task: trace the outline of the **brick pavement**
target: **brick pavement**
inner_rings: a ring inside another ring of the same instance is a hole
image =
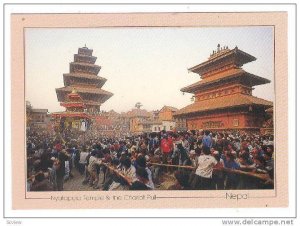
[[[87,184],[85,185],[82,184],[83,179],[84,181],[84,176],[80,175],[80,174],[76,169],[72,169],[72,174],[75,176],[71,179],[70,179],[64,183],[64,191],[96,191],[98,190],[94,189]],[[173,185],[175,179],[173,175],[165,174],[163,176],[163,182],[160,187],[156,188],[158,190],[167,190],[169,186]]]
[[[69,181],[65,181],[64,186],[64,190],[67,191],[90,191],[95,190],[87,184],[85,185],[82,184],[83,179],[84,181],[84,176],[80,175],[80,174],[75,168],[74,170],[73,168],[72,173],[74,176],[73,178],[68,180]]]

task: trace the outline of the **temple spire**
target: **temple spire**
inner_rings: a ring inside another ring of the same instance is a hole
[[[92,56],[93,50],[86,47],[88,45],[84,44],[84,47],[78,48],[78,52],[74,56],[74,61],[70,63],[69,72],[64,74],[64,87],[58,88],[56,89],[57,97],[59,102],[65,102],[68,98],[68,94],[72,94],[72,97],[80,95],[87,109],[87,113],[96,114],[100,111],[100,106],[112,96],[113,94],[102,89],[102,87],[107,80],[97,75],[100,71],[101,67],[95,64],[97,57]]]

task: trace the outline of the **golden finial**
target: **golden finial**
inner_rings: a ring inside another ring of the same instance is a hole
[[[77,92],[75,88],[73,86],[72,93],[72,94],[76,94]]]

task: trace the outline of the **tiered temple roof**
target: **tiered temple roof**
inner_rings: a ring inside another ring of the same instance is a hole
[[[204,74],[208,72],[212,69],[215,69],[218,64],[221,66],[224,63],[232,63],[236,66],[238,67],[242,67],[244,65],[243,64],[251,62],[256,60],[257,59],[253,56],[241,50],[236,47],[233,49],[229,49],[226,45],[223,49],[218,43],[217,50],[212,52],[208,60],[202,63],[192,67],[188,69],[190,71],[199,74],[199,75]]]
[[[241,68],[245,63],[251,62],[257,59],[253,56],[244,52],[236,47],[233,49],[229,49],[228,47],[220,48],[219,44],[217,50],[212,53],[208,59],[208,60],[202,63],[188,69],[191,72],[199,74],[201,80],[195,83],[181,89],[181,91],[195,94],[195,102],[181,109],[173,115],[178,116],[194,113],[206,112],[214,110],[218,110],[242,106],[262,106],[266,108],[270,107],[274,104],[270,101],[265,100],[252,96],[253,86],[270,83],[270,80],[252,74],[245,71]]]
[[[103,90],[102,87],[108,79],[98,76],[101,67],[95,64],[97,57],[92,56],[93,50],[86,47],[78,48],[78,53],[74,55],[74,62],[70,62],[70,72],[63,74],[64,84],[65,86],[61,88],[57,88],[56,90],[58,101],[65,102],[68,95],[75,88],[78,93],[81,97],[83,102],[86,106],[88,113],[97,113],[100,109],[100,105],[109,99],[113,94],[110,92]]]

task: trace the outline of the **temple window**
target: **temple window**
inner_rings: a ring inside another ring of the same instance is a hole
[[[239,120],[237,119],[233,119],[233,126],[237,127],[238,125],[239,127]]]

